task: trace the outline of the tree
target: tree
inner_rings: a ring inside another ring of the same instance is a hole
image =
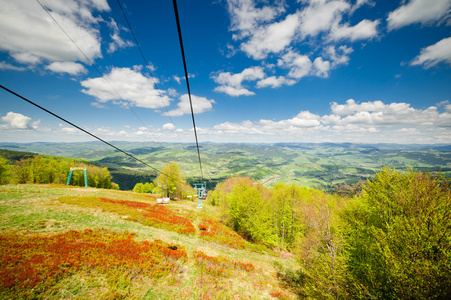
[[[161,172],[157,177],[154,182],[155,186],[162,186],[163,190],[167,191],[172,199],[177,198],[175,197],[181,198],[185,198],[186,195],[191,195],[194,193],[194,189],[186,183],[182,175],[178,166],[175,162],[167,164],[161,171]]]
[[[30,164],[30,160],[28,159],[26,160],[22,158],[22,159],[15,164],[14,169],[14,177],[16,182],[20,184],[27,183],[29,183],[32,179],[32,170]]]
[[[348,266],[350,273],[348,284],[353,298],[400,299],[451,299],[451,194],[448,184],[441,176],[433,177],[428,173],[410,171],[404,174],[385,167],[372,181],[368,181],[361,196],[353,199],[344,215],[347,222]]]
[[[176,192],[177,186],[179,181],[183,181],[183,176],[180,172],[180,167],[179,169],[178,165],[174,162],[166,164],[166,165],[161,171],[161,172],[157,177],[155,181],[156,185],[162,186],[164,190],[168,191],[170,194],[174,194]]]
[[[10,177],[11,171],[11,166],[9,165],[9,161],[1,156],[0,157],[0,185],[6,184],[7,183],[12,180],[11,179]]]

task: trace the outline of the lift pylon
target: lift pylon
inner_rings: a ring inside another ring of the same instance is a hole
[[[196,183],[195,182],[194,187],[198,192],[198,207],[196,208],[202,208],[202,203],[204,199],[205,201],[207,197],[206,184],[207,183]]]
[[[70,169],[68,178],[67,183],[66,185],[70,185],[71,178],[72,176],[72,172],[76,170],[83,170],[84,174],[85,187],[88,187],[87,176],[87,172],[85,167],[71,167]]]

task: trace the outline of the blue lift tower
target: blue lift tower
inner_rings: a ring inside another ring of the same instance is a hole
[[[202,208],[202,201],[205,200],[206,200],[207,196],[206,183],[196,183],[195,182],[194,187],[198,192],[198,209]]]

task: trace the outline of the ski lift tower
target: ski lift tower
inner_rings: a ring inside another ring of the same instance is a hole
[[[87,172],[85,167],[71,167],[69,173],[66,186],[67,185],[70,185],[70,183],[73,171],[80,170],[82,170],[84,174],[84,179],[85,187],[88,187],[87,176]]]
[[[202,202],[207,198],[206,183],[196,183],[195,182],[194,187],[198,192],[198,209],[202,208]]]

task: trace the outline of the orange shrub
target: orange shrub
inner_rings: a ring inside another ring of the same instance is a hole
[[[231,276],[231,271],[237,269],[242,269],[248,272],[252,271],[256,268],[250,263],[243,263],[236,261],[232,261],[224,257],[220,256],[215,257],[209,256],[200,251],[194,251],[193,254],[196,261],[196,264],[208,274],[215,277],[227,277]]]
[[[232,247],[236,249],[244,249],[245,247],[244,240],[241,236],[236,233],[231,229],[215,220],[207,218],[203,218],[201,222],[199,223],[198,227],[201,232],[200,234],[202,238]]]
[[[24,235],[9,233],[0,234],[0,296],[11,296],[18,292],[26,296],[45,291],[61,279],[77,272],[89,272],[94,271],[103,273],[108,277],[116,277],[119,273],[126,277],[134,277],[142,275],[158,278],[176,271],[180,266],[179,261],[187,262],[187,255],[184,249],[178,246],[165,243],[159,240],[152,242],[145,241],[141,242],[135,241],[132,234],[127,232],[121,233],[88,229],[82,232],[72,231],[47,236],[41,235]]]
[[[130,217],[128,219],[142,224],[144,225],[156,227],[184,234],[194,234],[196,230],[189,219],[180,216],[165,206],[135,201],[118,200],[114,199],[91,197],[60,197],[58,200],[63,203],[72,204],[84,207],[100,208],[105,211],[112,212]]]

